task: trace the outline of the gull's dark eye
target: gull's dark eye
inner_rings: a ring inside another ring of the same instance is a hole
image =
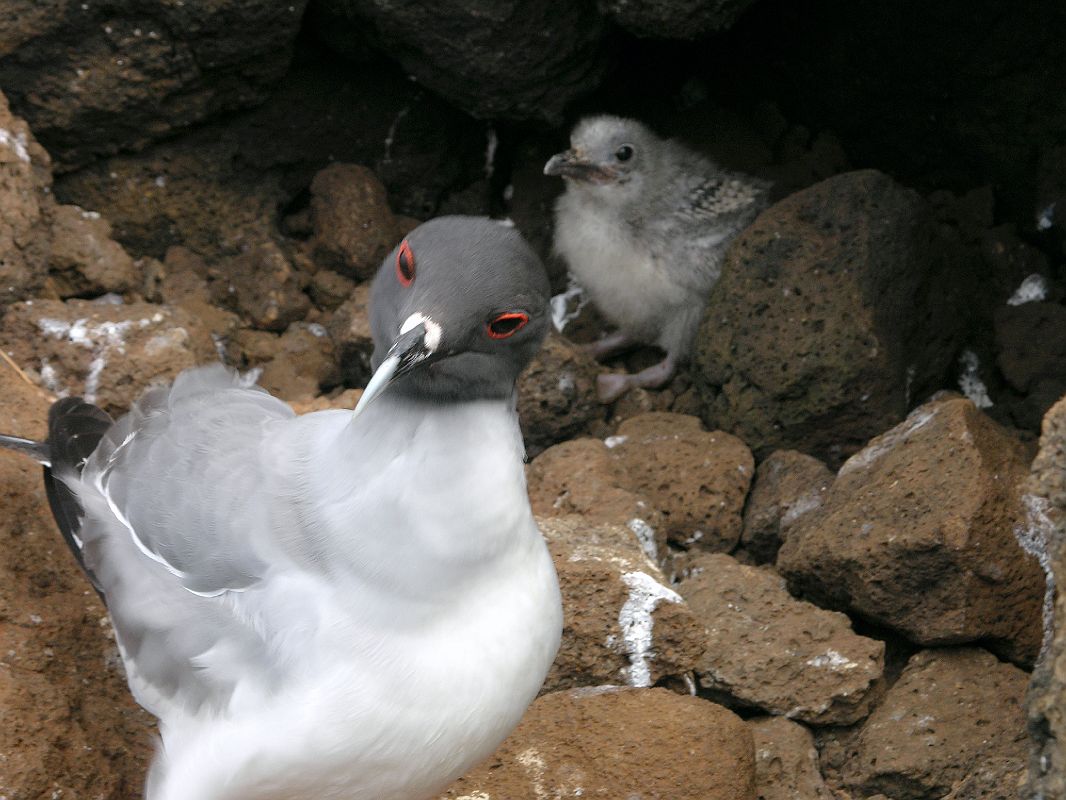
[[[487,332],[490,337],[496,339],[503,339],[511,336],[527,324],[529,320],[528,314],[521,312],[507,312],[499,315],[487,323]]]
[[[630,160],[634,154],[634,148],[627,144],[619,147],[615,153],[615,158],[620,162],[625,162]]]
[[[399,282],[405,287],[410,286],[415,277],[415,260],[412,251],[408,242],[405,239],[401,244],[396,257],[396,271]]]

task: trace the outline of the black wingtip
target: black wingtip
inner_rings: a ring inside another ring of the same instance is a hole
[[[24,454],[32,458],[47,467],[51,465],[51,450],[47,442],[42,442],[9,435],[0,434],[0,447]]]

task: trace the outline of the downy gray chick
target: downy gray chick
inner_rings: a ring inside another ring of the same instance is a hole
[[[566,189],[556,202],[554,248],[602,314],[619,329],[589,348],[598,359],[635,344],[654,344],[666,352],[663,361],[636,374],[601,374],[597,386],[602,402],[611,402],[633,386],[660,387],[670,380],[679,364],[688,358],[711,287],[716,283],[729,242],[765,207],[769,182],[725,169],[675,141],[662,139],[637,120],[604,115],[582,119],[571,133],[571,149],[551,157],[543,172],[564,177]]]

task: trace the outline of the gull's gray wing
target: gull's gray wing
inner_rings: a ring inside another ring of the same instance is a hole
[[[240,685],[271,686],[279,668],[270,650],[269,634],[246,608],[270,567],[263,554],[271,552],[280,521],[274,497],[274,468],[263,456],[275,434],[295,417],[290,407],[259,389],[246,386],[236,374],[219,365],[183,372],[170,387],[148,391],[132,411],[109,429],[78,475],[71,470],[55,474],[75,492],[84,514],[78,535],[85,565],[106,598],[134,694],[142,705],[164,718],[176,707],[188,713],[205,704],[218,706],[230,701]],[[246,599],[235,603],[233,592]]]

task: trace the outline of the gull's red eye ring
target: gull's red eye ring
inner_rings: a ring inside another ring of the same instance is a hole
[[[528,314],[521,312],[508,312],[499,315],[489,322],[486,327],[488,335],[494,339],[503,339],[511,336],[523,327],[529,322],[529,318]]]
[[[411,285],[415,278],[415,260],[412,251],[408,242],[405,239],[401,244],[397,253],[396,260],[396,270],[397,278],[402,286],[407,287]]]

